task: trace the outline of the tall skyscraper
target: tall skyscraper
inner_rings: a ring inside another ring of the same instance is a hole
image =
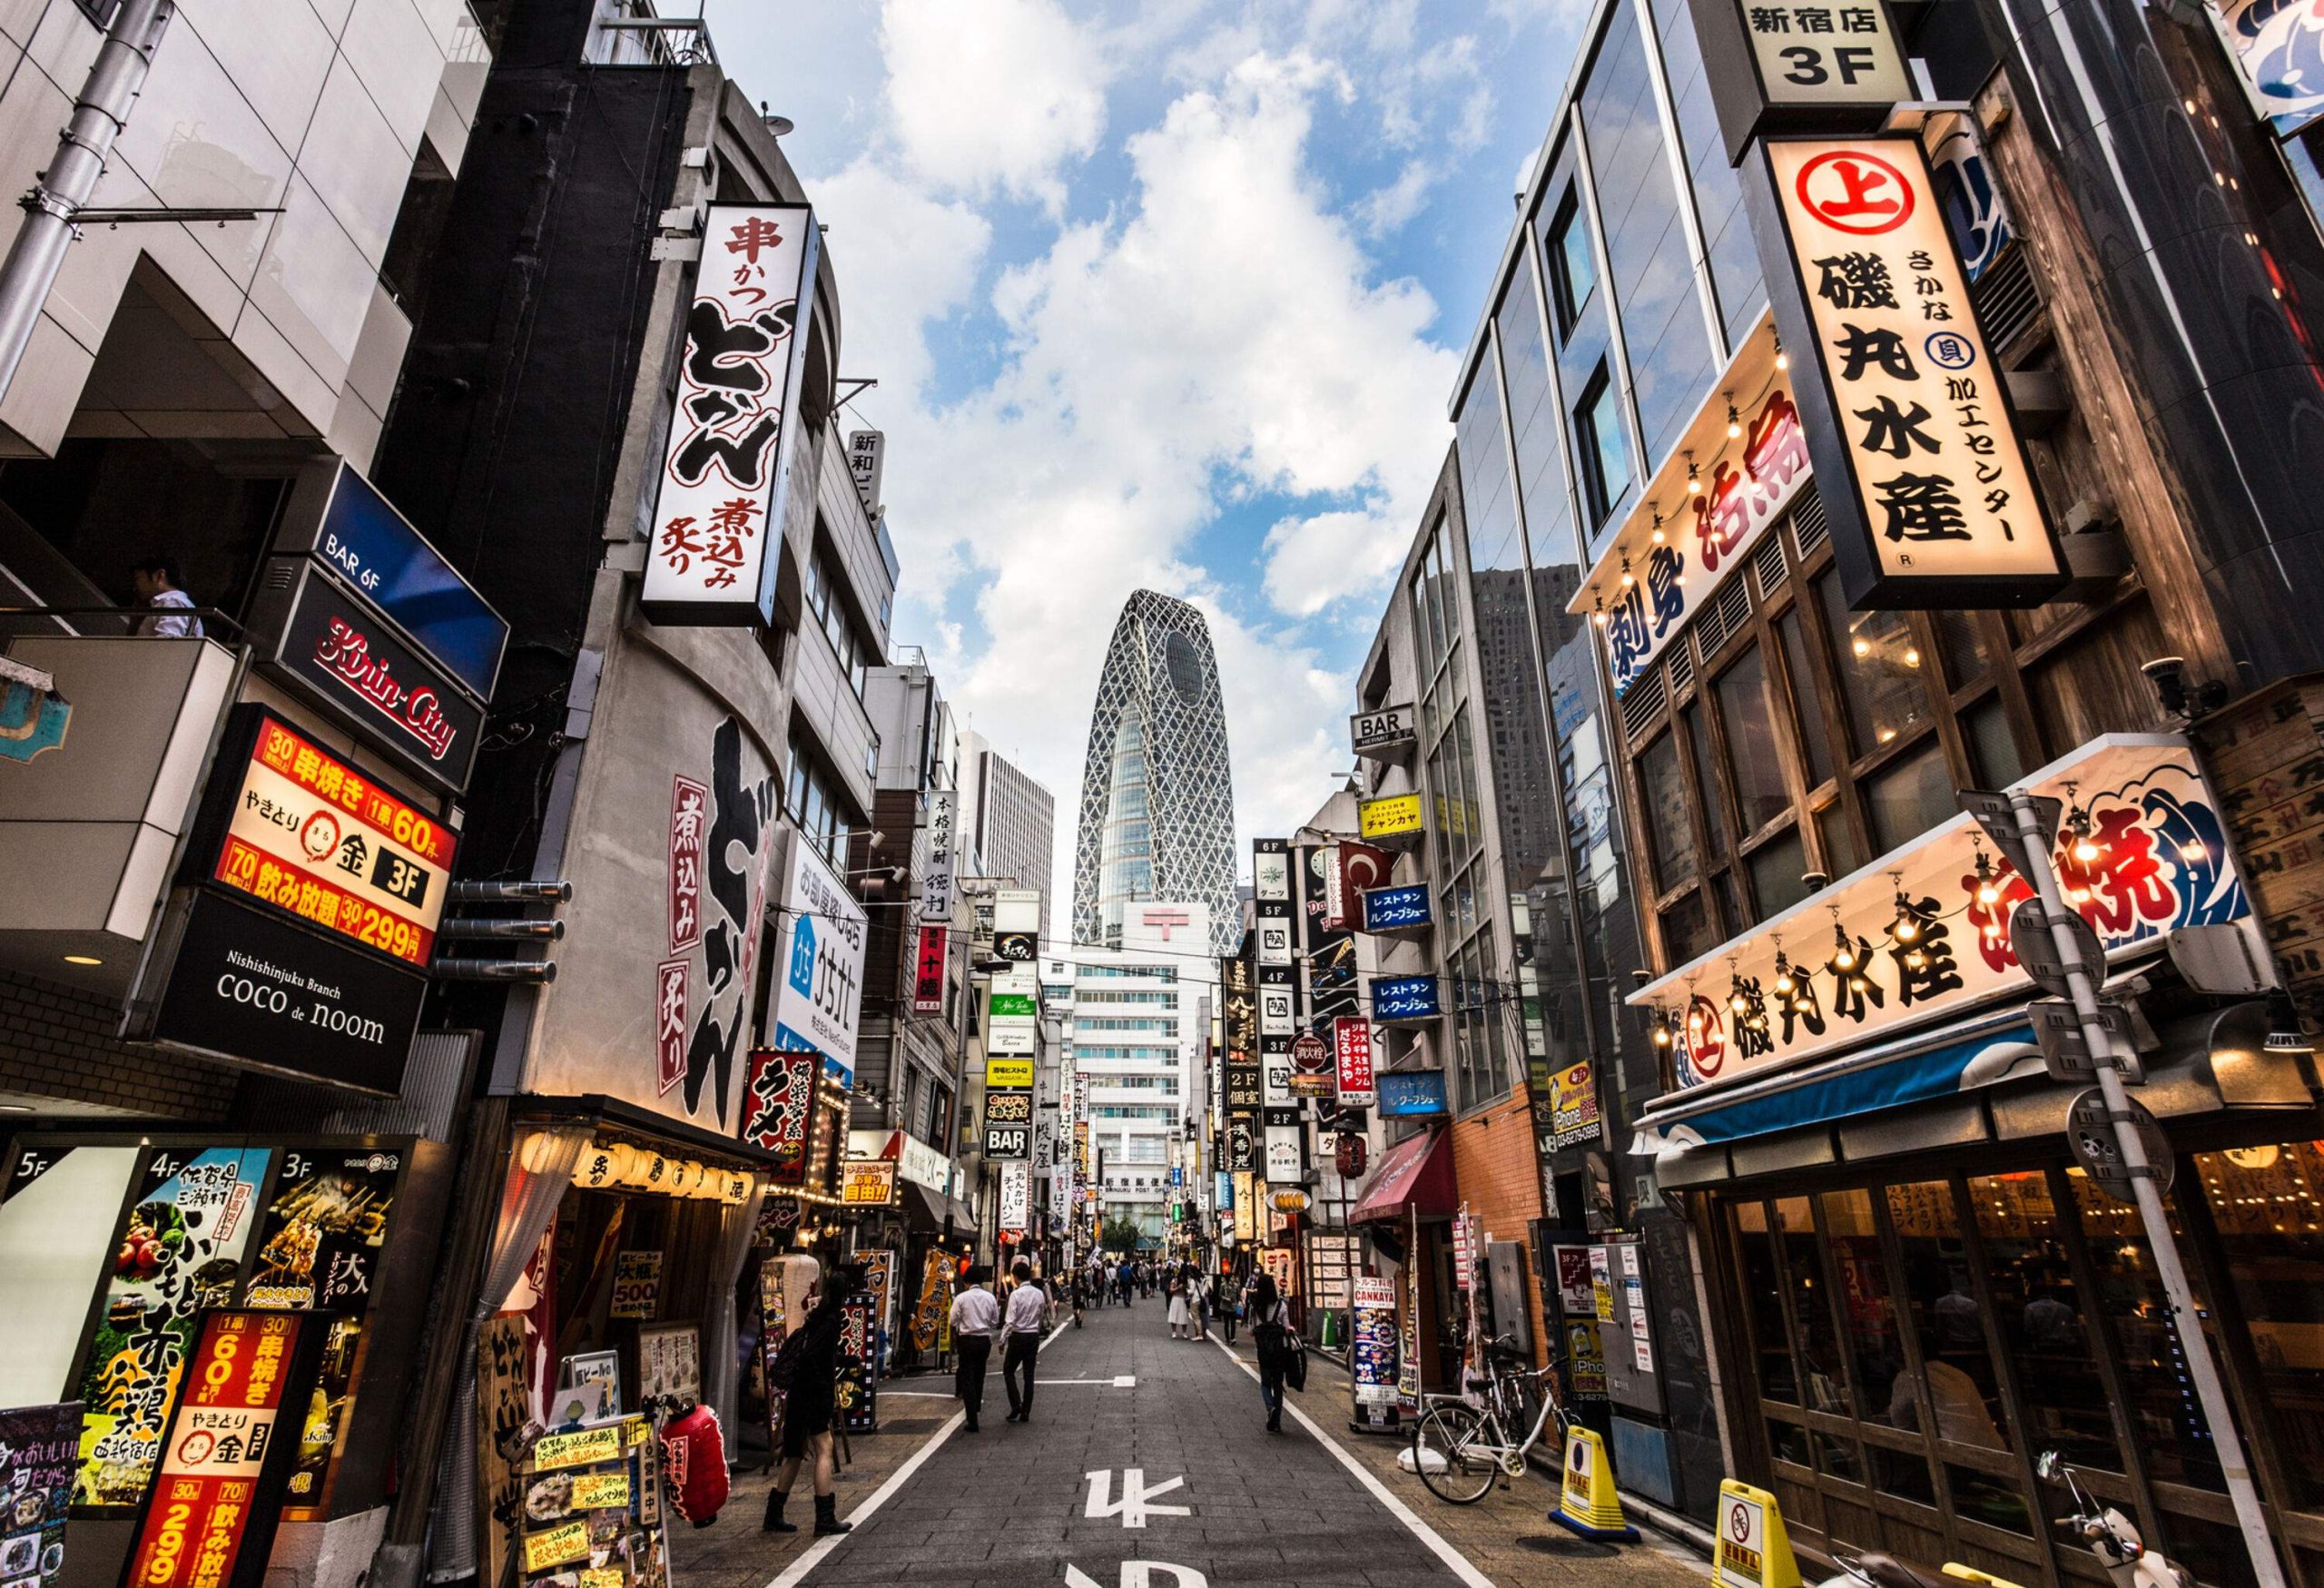
[[[959,824],[980,875],[1042,892],[1040,937],[1046,945],[1051,938],[1049,899],[1053,893],[1055,800],[1050,791],[990,747],[990,742],[971,729],[959,734],[960,802]]]
[[[1099,680],[1088,743],[1075,866],[1074,934],[1077,942],[1120,944],[1124,906],[1131,901],[1198,901],[1209,906],[1211,946],[1220,955],[1235,952],[1236,907],[1232,784],[1217,666],[1204,618],[1194,607],[1150,590],[1132,594],[1118,622]]]

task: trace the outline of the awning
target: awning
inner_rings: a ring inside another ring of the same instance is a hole
[[[901,1196],[898,1207],[907,1228],[918,1234],[945,1235],[948,1213],[950,1218],[950,1234],[955,1237],[975,1233],[976,1224],[974,1214],[965,1202],[917,1182],[903,1179],[900,1184]]]
[[[1423,1131],[1392,1147],[1384,1153],[1361,1199],[1345,1218],[1350,1224],[1400,1218],[1409,1207],[1424,1217],[1451,1217],[1457,1209],[1457,1195],[1448,1129]]]

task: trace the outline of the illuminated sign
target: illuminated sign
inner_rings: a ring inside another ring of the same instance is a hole
[[[1372,1040],[1369,1023],[1360,1019],[1342,1017],[1332,1022],[1336,1064],[1336,1089],[1339,1104],[1351,1108],[1368,1108],[1374,1102],[1375,1091]]]
[[[841,1203],[849,1206],[885,1207],[893,1201],[897,1168],[896,1160],[882,1159],[848,1159],[842,1164]]]
[[[1752,138],[1770,132],[1876,132],[1895,104],[1919,98],[1907,71],[1894,24],[1880,0],[1787,0],[1773,6],[1757,0],[1694,0],[1691,10],[1730,163],[1739,163]]]
[[[1373,933],[1415,931],[1427,927],[1433,921],[1429,889],[1426,884],[1413,884],[1366,890],[1362,894],[1362,930]]]
[[[986,1083],[989,1088],[1029,1088],[1034,1082],[1034,1061],[1029,1058],[1014,1058],[988,1056],[985,1068]]]
[[[1370,984],[1373,1019],[1382,1021],[1434,1019],[1442,1013],[1436,980],[1433,976],[1375,977]]]
[[[1359,835],[1366,841],[1416,835],[1423,831],[1423,810],[1420,794],[1413,793],[1361,801],[1359,804]]]
[[[1447,1113],[1448,1106],[1444,1077],[1441,1070],[1384,1071],[1377,1075],[1378,1111],[1384,1118],[1423,1117]]]
[[[457,846],[453,833],[260,707],[245,705],[231,754],[241,768],[207,880],[323,930],[424,970],[430,959]]]
[[[780,537],[799,426],[793,412],[803,383],[820,237],[811,207],[804,204],[709,205],[695,294],[689,308],[676,398],[663,459],[641,600],[645,616],[659,624],[774,624],[775,563],[768,543]]]
[[[811,1052],[755,1050],[750,1055],[740,1139],[773,1156],[768,1178],[774,1186],[796,1187],[805,1183],[809,1138],[819,1057]]]
[[[915,961],[913,1003],[914,1013],[931,1014],[941,1012],[944,1001],[949,934],[946,926],[923,924],[919,928]]]
[[[2063,586],[2067,574],[2014,421],[2004,373],[1990,355],[1919,140],[1912,135],[1847,140],[1770,140],[1762,156],[1781,230],[1768,240],[1789,257],[1787,285],[1769,272],[1778,326],[1794,352],[1792,371],[1848,605],[1855,609],[2038,605]]]

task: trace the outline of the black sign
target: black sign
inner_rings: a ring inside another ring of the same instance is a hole
[[[399,1093],[427,984],[426,979],[212,894],[196,894],[165,984],[143,1039],[300,1077],[389,1095]]]
[[[1302,1118],[1302,1111],[1296,1103],[1289,1106],[1275,1105],[1264,1108],[1262,1111],[1262,1121],[1267,1128],[1288,1128],[1299,1125]]]
[[[1229,1117],[1226,1130],[1226,1168],[1231,1173],[1256,1173],[1258,1168],[1255,1123],[1249,1116],[1237,1114]]]
[[[997,958],[1020,963],[1030,963],[1038,958],[1038,933],[1034,932],[1006,932],[995,933],[994,951]]]
[[[465,787],[474,765],[485,710],[449,674],[405,640],[392,624],[311,566],[276,558],[270,566],[270,597],[284,569],[291,570],[289,601],[278,612],[262,609],[255,626],[279,636],[268,662],[364,737],[455,793]]]
[[[1028,1090],[1009,1090],[992,1089],[988,1091],[986,1105],[986,1120],[988,1124],[1029,1124],[1032,1118],[1032,1093]]]

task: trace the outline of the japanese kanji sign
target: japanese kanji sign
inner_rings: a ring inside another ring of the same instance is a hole
[[[1760,230],[1778,326],[1789,344],[1806,350],[1792,372],[1847,598],[1854,609],[2039,604],[2064,584],[2064,567],[2007,403],[2004,379],[1980,328],[1919,141],[1905,136],[1846,140],[1772,140],[1763,155],[1780,228]]]
[[[927,1014],[942,1012],[946,986],[949,931],[945,926],[922,924],[918,930],[914,978],[913,1012]]]
[[[1692,7],[1714,101],[1731,163],[1739,163],[1752,138],[1771,132],[1875,132],[1894,103],[1917,99],[1893,24],[1881,0],[1696,0]]]
[[[699,280],[687,319],[686,338],[648,551],[642,607],[655,622],[688,624],[771,623],[776,561],[768,556],[770,538],[779,536],[797,426],[792,420],[803,380],[819,238],[812,210],[805,204],[714,205],[708,210]]]

